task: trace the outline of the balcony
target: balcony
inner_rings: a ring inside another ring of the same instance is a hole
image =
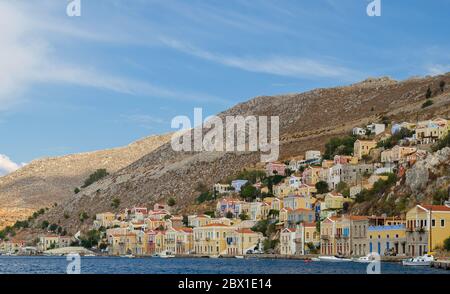
[[[327,240],[331,238],[330,237],[329,235],[321,235],[321,237],[320,235],[321,239]]]

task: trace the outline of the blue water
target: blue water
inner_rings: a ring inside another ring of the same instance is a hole
[[[139,258],[103,257],[81,257],[81,273],[88,274],[366,274],[366,265],[352,262],[340,263],[314,262],[306,262],[299,260],[261,259],[216,259],[182,258],[163,259],[159,258]],[[68,263],[65,257],[45,257],[41,256],[33,257],[7,256],[0,256],[0,273],[47,274],[65,274]],[[388,274],[441,274],[450,272],[427,267],[405,267],[398,263],[381,263],[381,273]]]

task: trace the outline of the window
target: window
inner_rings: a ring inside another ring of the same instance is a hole
[[[436,222],[436,220],[434,219],[432,219],[431,223],[433,228],[434,226],[435,228]]]
[[[445,227],[445,219],[441,219],[440,222],[441,227]]]

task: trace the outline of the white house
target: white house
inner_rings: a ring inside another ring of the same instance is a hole
[[[378,135],[384,132],[385,132],[385,125],[383,124],[372,123],[367,126],[367,130],[368,128],[373,134]]]

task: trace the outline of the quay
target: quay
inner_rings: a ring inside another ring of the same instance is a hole
[[[430,266],[434,268],[437,268],[446,270],[450,270],[450,260],[436,260],[438,261],[433,261]]]

